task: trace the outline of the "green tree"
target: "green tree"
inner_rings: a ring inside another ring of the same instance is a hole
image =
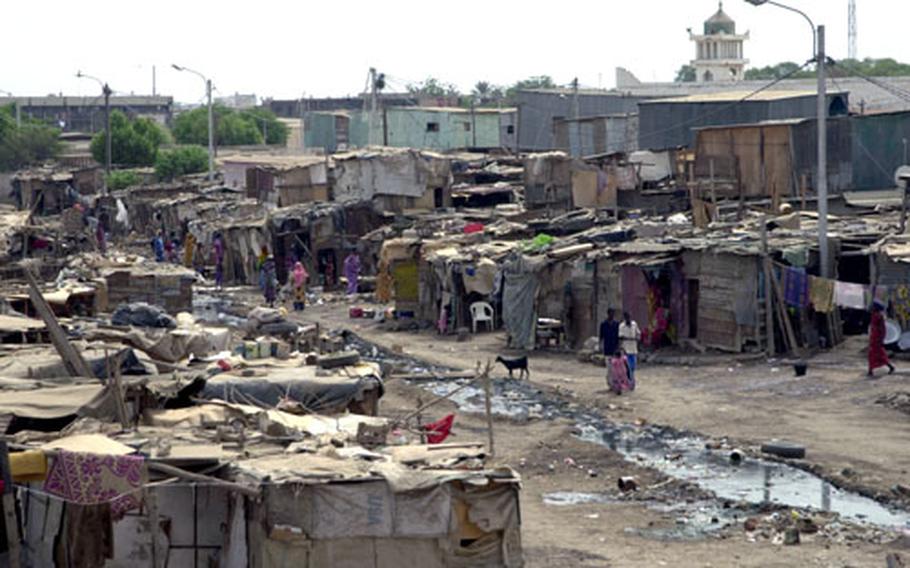
[[[256,128],[263,132],[263,136],[267,135],[266,144],[277,145],[286,145],[289,130],[286,124],[280,121],[271,110],[264,108],[244,109],[239,113],[241,117],[251,120]]]
[[[168,138],[162,127],[152,120],[147,118],[138,118],[131,121],[122,111],[112,111],[111,116],[111,160],[113,164],[128,166],[153,166],[160,145],[165,142]],[[103,130],[94,136],[91,143],[91,152],[96,161],[104,163],[106,159],[106,134]]]
[[[696,71],[694,67],[687,64],[682,66],[678,71],[674,80],[676,82],[682,83],[691,82],[695,82],[697,78],[696,75]]]
[[[0,171],[9,171],[43,162],[56,156],[60,152],[59,130],[38,121],[26,118],[20,128],[16,126],[14,105],[0,107]]]
[[[163,150],[158,154],[155,164],[156,177],[161,181],[167,181],[179,176],[203,172],[208,169],[208,153],[206,148],[198,145],[187,145]]]
[[[132,186],[142,184],[142,177],[138,172],[131,170],[114,170],[106,178],[108,188],[114,191],[124,189]]]
[[[840,69],[842,73],[849,76],[862,74],[867,76],[882,77],[910,76],[910,64],[899,62],[891,58],[873,59],[875,58],[868,58],[861,60],[847,59],[837,62],[836,67]]]
[[[429,77],[420,83],[408,85],[408,92],[415,95],[419,95],[431,97],[443,97],[447,96],[456,97],[462,95],[454,84],[448,83],[444,83],[433,77]]]
[[[800,65],[789,61],[766,67],[749,69],[745,74],[745,79],[750,80],[773,80],[780,79],[784,77],[793,78],[810,78],[814,76],[814,71],[810,70],[804,70],[800,71]]]
[[[247,111],[240,113],[222,105],[215,105],[213,110],[215,125],[215,140],[217,145],[222,146],[245,145],[257,145],[263,143],[262,128],[252,114]],[[177,143],[186,144],[208,145],[208,123],[206,107],[200,107],[180,114],[175,120],[173,130]],[[277,127],[279,133],[283,132],[286,140],[287,132]]]
[[[551,89],[558,88],[552,77],[545,75],[539,75],[537,76],[533,76],[523,80],[520,80],[507,89],[506,96],[510,99],[514,99],[518,91],[532,89]]]

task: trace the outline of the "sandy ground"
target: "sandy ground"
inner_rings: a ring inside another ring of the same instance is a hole
[[[646,421],[699,433],[710,438],[729,438],[734,446],[749,448],[774,437],[791,440],[807,447],[806,465],[839,485],[855,488],[885,500],[895,501],[894,484],[910,484],[909,416],[874,403],[878,395],[910,389],[909,375],[897,374],[872,381],[863,379],[861,344],[853,340],[837,350],[812,359],[807,377],[795,378],[791,368],[779,362],[732,363],[727,359],[711,365],[661,365],[644,363],[637,374],[638,390],[620,399],[605,391],[604,369],[579,361],[572,353],[540,352],[531,355],[531,382],[556,397],[562,397],[582,407],[599,409],[607,418],[620,422]],[[742,526],[748,511],[720,520],[725,529],[680,538],[667,535],[679,528],[679,513],[654,508],[675,501],[696,509],[705,494],[676,482],[665,482],[660,473],[633,465],[607,448],[577,440],[568,421],[533,420],[520,423],[498,418],[495,422],[496,464],[512,465],[523,477],[522,508],[523,544],[527,566],[816,566],[847,567],[884,566],[887,552],[897,552],[910,561],[910,536],[883,546],[859,536],[836,540],[806,534],[798,546],[784,546],[763,538],[753,542]],[[302,318],[330,329],[349,329],[382,347],[402,349],[405,354],[439,365],[465,369],[495,357],[505,348],[501,333],[480,334],[464,344],[430,333],[385,331],[373,322],[347,318],[348,303],[309,307]],[[382,414],[399,415],[416,408],[418,395],[425,402],[432,397],[424,389],[400,380],[389,380]],[[608,503],[559,506],[544,504],[544,494],[561,491],[598,492],[615,498]],[[486,436],[484,417],[459,413],[455,430],[458,440],[485,440]],[[644,490],[631,496],[615,488],[618,476],[635,475]],[[456,407],[446,401],[433,411],[440,416]],[[505,373],[498,367],[495,376],[501,378]]]

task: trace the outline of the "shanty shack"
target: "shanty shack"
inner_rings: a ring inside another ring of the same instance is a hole
[[[817,141],[816,121],[808,119],[790,119],[747,124],[707,127],[696,130],[696,150],[695,175],[704,196],[711,193],[724,198],[745,199],[770,198],[775,203],[780,203],[782,199],[803,197],[814,194],[817,186]],[[838,193],[850,189],[853,182],[851,124],[849,117],[828,119],[828,185],[830,193]]]
[[[12,177],[12,193],[17,204],[20,209],[32,211],[38,215],[51,215],[61,213],[75,202],[79,196],[94,196],[103,185],[101,170],[97,166],[70,170],[54,170],[50,169],[26,170],[18,173]]]
[[[22,545],[21,555],[28,566],[202,566],[288,568],[294,566],[379,567],[410,563],[421,567],[522,566],[518,476],[508,468],[484,469],[482,444],[391,446],[361,434],[370,429],[389,430],[388,419],[354,415],[294,415],[279,410],[215,401],[174,409],[146,409],[134,430],[104,436],[90,425],[116,416],[110,389],[96,383],[45,389],[2,398],[0,412],[44,433],[23,432],[10,458]],[[67,434],[50,434],[68,423]],[[157,389],[155,380],[144,389]]]
[[[245,190],[247,197],[278,207],[282,207],[311,202],[324,202],[330,200],[329,169],[329,162],[326,157],[314,156],[237,156],[223,160],[224,182],[227,187]]]
[[[171,314],[192,311],[193,287],[197,275],[191,270],[170,264],[158,263],[148,263],[143,265],[115,267],[106,269],[102,273],[106,283],[107,302],[109,306],[115,307],[120,304],[142,302],[159,306]]]
[[[406,149],[383,148],[365,150],[333,155],[334,175],[333,193],[335,201],[371,201],[376,211],[399,212],[409,209],[423,209],[428,210],[451,206],[451,187],[452,183],[451,162],[446,156],[432,152]]]

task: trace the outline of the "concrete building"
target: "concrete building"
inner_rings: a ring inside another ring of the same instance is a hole
[[[243,94],[235,92],[234,94],[215,98],[215,103],[234,109],[247,109],[256,107],[258,100],[256,94]]]
[[[438,150],[474,149],[487,150],[503,149],[514,150],[516,146],[516,109],[468,109],[457,107],[386,107],[371,122],[370,113],[361,111],[351,112],[307,113],[304,122],[304,136],[305,148],[322,149],[328,153],[346,149],[376,146]]]
[[[21,105],[21,116],[44,121],[57,127],[66,132],[96,132],[104,129],[104,101],[101,95],[92,97],[49,96],[35,97],[0,97],[0,106],[15,104]],[[110,96],[110,109],[121,111],[131,118],[143,117],[150,118],[163,125],[169,125],[172,118],[173,98],[169,96]]]
[[[696,72],[696,81],[701,83],[720,82],[735,82],[743,79],[745,67],[749,62],[744,57],[743,45],[745,41],[749,39],[749,33],[736,35],[736,23],[723,10],[723,2],[720,1],[718,11],[704,23],[703,34],[693,34],[690,30],[690,39],[696,44],[696,57],[691,63]]]
[[[517,92],[518,114],[518,146],[521,151],[546,151],[558,148],[557,137],[557,124],[568,119],[580,119],[638,112],[638,103],[646,98],[615,90],[585,89],[558,88],[525,90]]]
[[[644,101],[639,104],[639,149],[659,150],[694,146],[696,129],[708,126],[724,126],[755,123],[771,120],[810,118],[816,117],[816,94],[813,90],[804,92],[769,90],[754,94],[747,91],[732,91]],[[849,95],[845,92],[831,92],[828,96],[828,117],[846,116],[849,106]]]

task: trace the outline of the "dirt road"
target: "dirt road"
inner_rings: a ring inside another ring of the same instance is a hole
[[[695,486],[669,479],[655,469],[631,462],[605,446],[581,441],[574,435],[576,424],[566,419],[517,421],[498,418],[495,422],[496,464],[511,465],[523,475],[522,517],[525,558],[529,566],[884,566],[886,552],[898,552],[910,558],[910,536],[894,540],[900,533],[832,523],[833,528],[816,534],[802,533],[800,545],[786,546],[779,542],[782,534],[771,527],[746,532],[744,524],[781,517],[783,523],[794,513],[769,506],[754,507],[717,499]],[[643,365],[637,375],[638,390],[620,398],[606,392],[603,370],[570,354],[547,352],[531,355],[531,383],[570,408],[588,409],[616,422],[666,425],[714,439],[727,438],[731,447],[749,448],[776,436],[807,446],[807,459],[801,464],[838,484],[898,503],[900,499],[891,487],[909,482],[910,452],[906,451],[910,417],[874,403],[883,394],[906,389],[907,377],[899,374],[874,381],[862,380],[862,360],[856,343],[810,361],[809,376],[797,379],[789,367],[764,361],[743,365]],[[302,319],[319,321],[324,327],[349,330],[374,343],[441,366],[468,369],[501,353],[505,338],[499,333],[477,335],[464,344],[429,333],[386,331],[371,321],[347,319],[347,303],[310,307]],[[432,397],[422,386],[391,379],[383,406],[383,414],[403,414]],[[459,412],[455,432],[463,440],[485,440],[483,416]],[[620,476],[634,476],[641,490],[631,493],[620,492],[615,483]],[[446,402],[433,411],[433,419],[457,408]],[[568,499],[594,502],[553,504]]]

